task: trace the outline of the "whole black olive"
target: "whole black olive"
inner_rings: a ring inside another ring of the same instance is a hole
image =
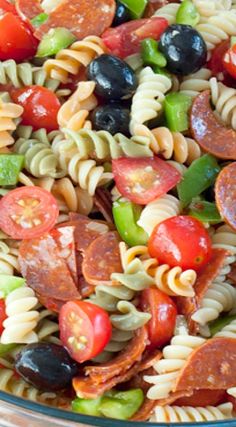
[[[117,0],[115,16],[112,23],[112,27],[115,27],[120,25],[126,22],[131,20],[131,17],[128,9],[123,4],[118,1]]]
[[[95,81],[96,85],[95,90],[95,94],[107,100],[116,100],[127,99],[131,97],[137,88],[138,82],[135,74],[131,67],[124,61],[115,56],[107,54],[104,54],[93,60],[88,66],[87,69],[87,76],[89,80]]]
[[[206,63],[207,55],[207,49],[206,44],[201,35],[193,28],[191,26],[179,24],[175,24],[168,27],[166,30],[161,36],[158,46],[159,50],[165,55],[167,62],[167,69],[174,74],[187,75],[197,71]]]
[[[107,131],[113,135],[120,132],[128,136],[129,134],[130,111],[122,105],[114,103],[112,104],[108,104],[104,106],[100,106],[96,108],[93,112],[91,116],[92,123],[95,130],[103,130]]]
[[[71,359],[64,347],[54,344],[43,342],[26,345],[23,349],[17,356],[16,363],[16,370],[24,379],[26,381],[38,389],[48,391],[58,391],[63,389],[70,385],[72,379],[78,372],[78,366],[76,362]]]

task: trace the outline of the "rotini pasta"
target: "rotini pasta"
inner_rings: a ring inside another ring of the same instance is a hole
[[[176,21],[176,15],[180,5],[178,4],[180,3],[170,3],[157,10],[154,15],[155,16],[159,16],[164,18],[168,21],[169,25],[174,24]]]
[[[197,277],[197,275],[195,271],[191,269],[182,271],[181,267],[175,267],[171,268],[166,264],[155,267],[153,270],[153,275],[155,272],[155,285],[161,290],[168,295],[173,296],[177,296],[193,297],[195,294],[194,287]]]
[[[141,227],[147,232],[150,237],[156,225],[168,218],[175,216],[180,214],[181,209],[180,205],[180,201],[175,197],[171,195],[167,194],[153,201],[146,205],[141,214],[137,224]]]
[[[169,423],[192,422],[204,422],[209,421],[230,419],[234,417],[232,413],[233,409],[233,405],[230,403],[220,404],[218,407],[209,406],[205,407],[189,407],[168,406],[170,405],[162,406],[155,406],[154,413],[149,421],[158,423],[163,422]]]
[[[18,256],[18,249],[15,248],[11,248],[6,242],[0,241],[0,274],[14,275],[14,271],[19,271]]]
[[[118,302],[121,300],[125,300],[129,301],[134,298],[135,292],[127,287],[123,286],[111,286],[99,285],[95,287],[94,294],[91,295],[89,301],[103,308],[109,312],[115,312],[117,307]]]
[[[149,321],[151,317],[151,313],[146,313],[138,310],[132,302],[128,301],[119,301],[117,305],[117,309],[121,314],[111,314],[110,319],[112,324],[116,329],[124,331],[133,331],[138,329],[143,326]]]
[[[221,331],[218,332],[213,336],[217,337],[221,337],[236,338],[236,320],[233,320],[227,325],[223,327]]]
[[[20,106],[11,102],[5,102],[3,99],[5,98],[0,97],[0,148],[5,147],[6,147],[13,144],[15,139],[11,136],[11,132],[15,130],[16,128],[16,124],[13,119],[17,119],[22,115],[23,111],[23,107]]]
[[[52,78],[58,80],[62,83],[66,83],[68,80],[69,74],[75,75],[78,74],[79,68],[82,66],[86,67],[95,57],[101,55],[105,53],[106,49],[103,43],[102,39],[96,36],[89,36],[81,41],[77,41],[70,46],[70,48],[59,51],[55,59],[49,59],[45,62],[43,67],[47,75]]]
[[[180,369],[183,367],[186,361],[192,352],[197,348],[204,344],[205,340],[204,338],[194,336],[186,335],[179,335],[172,338],[170,345],[164,347],[163,352],[163,358],[154,365],[154,368],[159,375],[153,376],[144,376],[144,380],[149,384],[153,384],[151,388],[147,391],[147,397],[152,400],[156,400],[168,397],[174,386],[176,378],[178,377]]]
[[[131,112],[130,131],[133,136],[135,133],[135,126],[142,124],[151,119],[156,118],[162,109],[162,105],[165,98],[165,95],[171,88],[172,83],[170,78],[164,75],[154,73],[151,67],[145,67],[141,72],[139,76],[139,84],[135,94],[132,99]]]
[[[4,329],[1,336],[0,340],[2,344],[19,343],[30,343],[38,341],[38,337],[34,330],[38,322],[39,316],[38,311],[32,309],[38,304],[38,300],[35,295],[34,291],[30,288],[26,287],[21,287],[13,291],[7,296],[5,301],[6,305],[6,313],[8,317],[3,322]]]
[[[236,255],[236,232],[229,226],[225,224],[225,225],[220,226],[215,232],[212,237],[212,239],[213,247],[217,248],[221,248],[227,250],[233,254],[234,255]]]
[[[38,324],[37,325],[36,332],[39,341],[44,341],[55,344],[61,344],[61,342],[59,338],[58,339],[59,331],[59,326],[57,320],[56,318],[55,320],[55,314],[50,311],[51,310],[44,309],[43,310],[39,312]]]
[[[193,74],[191,74],[183,78],[183,80],[179,88],[180,92],[190,96],[195,97],[201,92],[205,90],[210,89],[210,81],[209,81],[212,75],[211,71],[207,68],[203,68]]]
[[[231,126],[234,129],[236,129],[236,89],[225,86],[223,83],[217,81],[216,78],[211,78],[210,81],[211,96],[212,102],[215,107],[216,112],[226,124]]]

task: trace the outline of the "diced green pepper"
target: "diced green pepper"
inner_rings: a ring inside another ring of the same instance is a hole
[[[45,57],[49,56],[54,55],[62,49],[63,49],[71,45],[76,39],[76,38],[68,29],[64,28],[53,28],[55,29],[50,29],[48,33],[44,35],[38,47],[38,49],[36,55],[38,57]]]
[[[144,245],[148,242],[148,235],[141,227],[136,224],[140,216],[142,209],[140,206],[136,205],[129,201],[123,199],[119,199],[113,203],[113,215],[116,227],[123,241],[125,241],[129,246]]]
[[[152,68],[154,72],[154,73],[159,74],[165,75],[166,76],[171,79],[172,77],[170,73],[164,68],[160,68],[159,66],[153,65]]]
[[[120,4],[121,3],[126,6],[130,13],[132,19],[137,19],[141,18],[144,13],[146,7],[148,2],[148,0],[120,0]]]
[[[1,356],[13,350],[16,346],[16,344],[1,344],[0,342],[0,356]]]
[[[38,15],[31,20],[31,24],[35,27],[37,28],[44,23],[45,23],[49,16],[49,15],[45,13],[42,13]]]
[[[72,411],[82,414],[86,415],[97,416],[101,416],[101,413],[99,409],[101,404],[102,397],[100,397],[96,399],[86,399],[78,398],[78,397],[72,401]]]
[[[206,222],[212,224],[217,224],[222,222],[222,219],[218,211],[215,203],[210,202],[202,200],[193,200],[189,207],[190,208],[188,214],[194,217],[203,222]]]
[[[16,185],[18,181],[19,174],[24,164],[24,157],[23,155],[13,154],[0,154],[0,185],[3,186],[9,186]]]
[[[166,58],[165,57],[162,53],[158,51],[158,46],[157,41],[151,38],[145,38],[141,43],[141,54],[143,61],[145,65],[157,66],[161,68],[165,67],[167,64]]]
[[[213,185],[217,176],[220,171],[220,168],[215,158],[211,154],[206,154],[201,157],[193,162],[184,174],[182,180],[177,186],[178,195],[181,202],[184,207],[191,203],[192,199],[198,196],[205,190],[212,185]]]
[[[211,336],[213,336],[217,333],[219,332],[226,326],[233,321],[236,320],[236,315],[228,315],[221,317],[210,323],[209,325]]]
[[[100,412],[106,417],[108,417],[123,420],[127,420],[135,414],[142,404],[144,399],[143,391],[140,389],[134,389],[122,392],[117,392],[114,397],[108,397],[104,396],[101,403],[100,408]]]
[[[193,27],[197,25],[200,19],[200,15],[197,10],[196,6],[193,4],[191,0],[184,0],[181,4],[177,12],[176,19],[176,23],[179,24],[183,24],[193,26]]]
[[[165,97],[164,106],[164,110],[166,118],[168,128],[172,131],[182,132],[189,128],[189,124],[188,111],[192,104],[192,99],[190,96],[180,93],[174,92],[169,94]]]
[[[8,275],[0,274],[0,290],[1,298],[6,297],[9,293],[25,284],[25,279],[24,279],[20,277],[12,276]]]

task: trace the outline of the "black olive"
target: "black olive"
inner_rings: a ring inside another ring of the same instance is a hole
[[[96,82],[95,93],[96,94],[104,99],[109,100],[114,100],[127,99],[131,97],[135,91],[137,87],[138,83],[137,78],[134,72],[130,66],[124,61],[115,56],[107,54],[104,54],[93,60],[88,66],[87,69],[87,75],[88,79]]]
[[[109,132],[113,135],[120,132],[128,136],[129,134],[130,111],[122,105],[114,103],[112,104],[108,104],[104,106],[100,106],[96,108],[93,112],[91,116],[92,123],[95,130],[104,130]]]
[[[131,17],[128,9],[123,4],[118,1],[117,0],[115,16],[112,23],[112,27],[115,27],[120,25],[126,22],[131,20]]]
[[[39,390],[52,391],[58,391],[63,389],[70,385],[72,379],[78,372],[78,366],[76,362],[72,360],[66,350],[62,346],[54,344],[41,342],[27,345],[23,349],[17,356],[15,368],[18,373],[24,378],[24,380],[31,384]]]
[[[206,44],[201,35],[193,28],[191,26],[179,24],[175,24],[168,27],[164,33],[161,36],[158,46],[159,50],[165,55],[167,62],[167,69],[174,74],[187,75],[197,71],[206,63],[207,57],[207,49]]]

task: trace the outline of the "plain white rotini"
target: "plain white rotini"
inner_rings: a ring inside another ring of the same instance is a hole
[[[44,63],[43,67],[47,75],[53,79],[59,80],[60,82],[65,83],[67,82],[70,74],[77,75],[81,66],[87,67],[88,64],[96,57],[106,52],[105,46],[101,38],[92,35],[87,37],[80,41],[77,41],[70,46],[69,48],[60,50],[57,55],[55,59],[49,59]]]
[[[171,3],[164,6],[157,10],[153,16],[157,16],[165,18],[168,21],[169,25],[174,24],[176,21],[176,15],[180,5],[179,3]]]
[[[209,69],[205,68],[201,68],[200,70],[193,74],[191,74],[183,78],[183,80],[180,85],[179,90],[182,93],[190,96],[195,97],[201,92],[205,90],[210,89],[210,83],[209,81],[212,75],[211,71]]]
[[[39,341],[45,341],[50,343],[57,344],[61,345],[61,342],[58,336],[59,336],[59,326],[58,321],[54,313],[49,310],[45,309],[39,311],[39,316],[36,331],[38,338]]]
[[[180,201],[175,197],[169,194],[167,194],[147,204],[142,211],[139,219],[136,223],[148,233],[149,237],[152,233],[152,232],[156,225],[165,220],[173,216],[179,215],[181,211]]]
[[[197,9],[200,15],[201,19],[201,22],[204,18],[206,19],[212,16],[218,15],[217,14],[221,11],[225,11],[230,10],[231,6],[231,0],[206,0],[208,1],[202,0],[193,0],[193,2]]]
[[[2,274],[13,275],[15,271],[19,272],[18,253],[18,249],[16,248],[11,248],[6,242],[0,241],[0,274]]]
[[[217,337],[221,337],[232,338],[236,339],[236,320],[234,320],[229,323],[229,324],[225,326],[218,332],[213,336]]]
[[[216,407],[211,406],[201,407],[192,407],[188,406],[182,407],[165,405],[167,406],[156,406],[153,414],[149,421],[159,423],[163,422],[167,423],[194,422],[201,422],[221,420],[229,419],[233,418],[233,407],[232,403],[226,403],[220,405]]]
[[[236,131],[236,89],[225,86],[223,83],[219,82],[214,77],[210,79],[211,98],[216,112],[226,124],[231,126]]]
[[[229,226],[225,224],[216,229],[216,230],[212,236],[212,241],[214,249],[215,248],[220,248],[228,250],[231,254],[236,255],[236,232]]]
[[[156,400],[168,397],[174,386],[180,370],[185,364],[188,358],[194,350],[204,344],[206,340],[201,337],[186,335],[179,335],[172,338],[170,345],[164,347],[163,352],[163,359],[159,360],[155,365],[154,363],[154,368],[158,375],[144,376],[144,380],[150,384],[154,384],[150,388],[147,393],[147,397],[152,400]]]
[[[39,318],[39,312],[36,310],[31,310],[36,307],[38,303],[38,300],[33,290],[30,288],[24,286],[13,290],[15,291],[10,292],[5,301],[7,318],[4,320],[3,325],[4,329],[1,336],[0,340],[2,344],[21,343],[27,344],[29,343],[38,342],[38,337],[34,330],[37,325]]]
[[[156,118],[162,109],[162,107],[165,97],[165,95],[171,88],[172,83],[170,78],[164,75],[154,73],[151,67],[145,67],[141,72],[139,76],[139,84],[137,89],[133,97],[132,101],[131,110],[130,131],[132,135],[135,135],[135,126],[142,124],[151,119]]]

